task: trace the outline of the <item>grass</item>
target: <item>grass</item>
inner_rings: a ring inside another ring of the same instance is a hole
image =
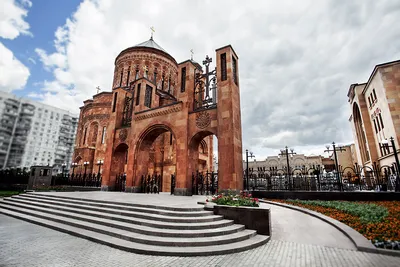
[[[400,249],[400,201],[377,201],[359,202],[337,201],[330,201],[284,200],[274,200],[272,201],[303,207],[323,214],[339,221],[351,227],[360,233],[378,247],[392,249]]]
[[[0,198],[8,197],[14,195],[21,193],[21,191],[1,191],[0,189]]]

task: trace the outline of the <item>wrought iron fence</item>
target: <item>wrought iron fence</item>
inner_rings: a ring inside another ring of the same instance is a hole
[[[70,186],[91,187],[100,187],[101,185],[101,175],[100,173],[94,174],[96,173],[82,174],[71,174],[71,176],[68,172],[68,174],[62,174],[55,176],[52,177],[52,186]]]
[[[126,174],[124,173],[125,174],[120,174],[116,176],[115,185],[114,190],[116,191],[125,192],[126,180]]]
[[[399,176],[395,168],[391,166],[378,166],[374,163],[373,166],[358,166],[342,168],[339,165],[339,172],[325,172],[322,168],[312,169],[295,169],[288,173],[286,169],[265,170],[261,170],[249,172],[249,180],[246,176],[246,172],[244,172],[244,188],[247,188],[248,182],[250,190],[279,191],[370,191],[400,191],[400,181]]]
[[[29,178],[29,171],[28,173],[25,169],[21,169],[17,168],[19,169],[1,170],[0,171],[0,184],[6,185],[21,184],[28,184]]]
[[[216,172],[202,172],[196,171],[196,173],[192,173],[192,195],[213,195],[217,193],[218,189],[218,173]]]
[[[150,175],[142,175],[141,180],[141,192],[144,193],[159,193],[161,190],[162,180],[162,176],[159,174],[154,174]]]

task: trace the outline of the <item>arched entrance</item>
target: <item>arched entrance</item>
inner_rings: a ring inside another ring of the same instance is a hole
[[[121,143],[115,148],[112,159],[112,165],[110,177],[112,178],[110,180],[114,190],[122,191],[125,182],[127,169],[127,161],[129,148],[127,144],[123,143]]]
[[[136,145],[134,164],[133,168],[134,170],[134,183],[137,191],[146,191],[147,185],[142,184],[145,183],[152,182],[152,189],[157,188],[156,192],[171,192],[171,176],[176,174],[176,141],[175,136],[171,128],[165,125],[159,124],[158,125],[154,125],[145,130],[141,135]]]
[[[357,104],[358,103],[354,103],[353,108],[353,115],[356,133],[357,133],[357,139],[361,157],[363,164],[371,159],[370,158],[368,151],[365,133],[364,129],[361,115],[360,110]]]
[[[197,133],[190,140],[188,149],[189,151],[189,175],[191,175],[191,184],[192,194],[215,194],[218,190],[218,169],[217,164],[218,150],[213,150],[219,146],[216,143],[216,136],[213,132],[205,130]]]

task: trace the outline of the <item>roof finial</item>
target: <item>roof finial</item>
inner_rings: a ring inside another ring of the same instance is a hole
[[[101,89],[100,90],[100,86],[98,86],[96,87],[97,91],[97,95],[99,93]]]
[[[191,59],[193,62],[193,56],[194,52],[193,49],[190,50],[191,54]]]
[[[152,27],[154,26],[150,27],[151,31],[151,41],[153,38],[153,34],[155,31],[154,27]]]

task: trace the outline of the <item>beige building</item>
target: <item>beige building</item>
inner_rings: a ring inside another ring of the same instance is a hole
[[[375,161],[380,167],[387,166],[395,166],[395,160],[393,152],[393,148],[382,147],[383,144],[388,142],[391,146],[390,137],[394,137],[395,147],[399,149],[400,117],[400,60],[396,61],[376,65],[367,82],[360,84],[352,84],[349,89],[347,94],[349,103],[352,111],[349,120],[351,124],[355,142],[355,147],[354,152],[355,156],[355,160],[359,165],[364,166],[372,167]]]
[[[345,174],[347,174],[350,172],[353,176],[355,173],[355,166],[354,166],[357,161],[356,160],[355,144],[351,144],[347,145],[341,146],[340,145],[341,151],[337,150],[337,158],[339,169],[339,170]],[[334,161],[335,159],[333,153],[329,157]]]
[[[286,171],[287,167],[287,161],[286,156],[268,156],[265,160],[257,161],[258,160],[249,161],[249,170],[253,173],[261,171],[268,171],[277,170]],[[307,169],[314,169],[319,168],[316,166],[323,166],[323,156],[317,156],[313,155],[309,156],[305,156],[304,154],[296,154],[289,157],[289,164],[291,171],[296,170],[302,170],[303,168]],[[243,161],[243,169],[246,170],[246,161]]]

